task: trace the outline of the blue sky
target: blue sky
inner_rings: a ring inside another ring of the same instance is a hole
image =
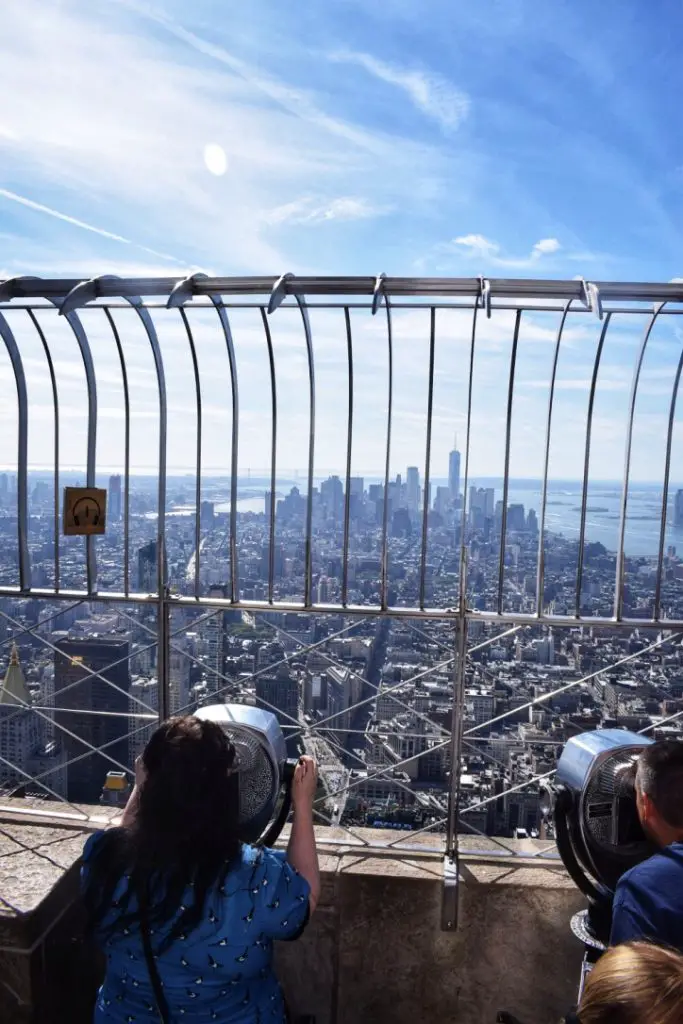
[[[229,3],[216,0],[149,5],[133,0],[5,0],[0,17],[0,149],[0,275],[176,274],[193,267],[216,273],[318,273],[521,276],[667,280],[683,275],[683,137],[678,129],[683,69],[678,58],[683,17],[676,2],[488,0],[467,4],[444,0],[387,0],[381,6],[349,0]],[[414,426],[424,420],[425,323],[408,313],[396,333],[407,349],[398,356],[396,470],[424,459],[424,437]],[[478,369],[481,400],[475,471],[494,474],[501,469],[499,428],[511,322],[503,316],[489,326]],[[595,473],[610,476],[624,454],[620,426],[640,323],[618,325],[606,362]],[[551,350],[557,318],[543,315],[530,326],[528,371],[521,357],[520,415],[527,422],[513,448],[513,469],[520,475],[535,475],[535,442],[546,396],[533,373]],[[656,480],[650,451],[661,438],[664,401],[675,360],[673,327],[662,324],[645,366],[642,442],[636,437],[634,473]],[[341,469],[339,370],[344,361],[342,324],[320,320],[321,406],[330,416],[321,426],[320,469]],[[284,378],[283,467],[303,468],[299,450],[305,365],[300,330],[281,327]],[[585,416],[585,385],[590,373],[598,323],[584,318],[573,333],[574,359],[562,379],[568,428]],[[444,368],[434,452],[442,471],[455,430],[463,436],[462,373],[455,366],[452,382]],[[244,466],[264,466],[262,384],[245,387]],[[377,384],[365,451],[358,454],[358,472],[381,467],[381,388]],[[583,443],[558,428],[558,463],[578,476]],[[245,324],[243,367],[255,367],[258,323]],[[169,351],[177,343],[178,403],[186,377],[181,336],[168,334]],[[119,443],[103,436],[98,452],[102,465],[117,465]],[[65,459],[77,463],[80,443],[77,426],[65,434]],[[221,419],[226,396],[209,381],[207,402]],[[178,468],[192,463],[184,429],[174,449]],[[362,321],[357,336],[379,345],[378,326]],[[101,365],[114,376],[113,353],[102,342]],[[141,467],[152,462],[153,448],[141,443]],[[140,418],[153,420],[153,407],[140,400]],[[364,350],[370,373],[381,358]],[[37,350],[34,395],[42,387]],[[453,328],[459,340],[468,337],[465,322]],[[80,384],[67,367],[64,387]],[[113,409],[108,400],[106,379],[100,405]],[[222,462],[218,446],[206,465]],[[11,432],[11,399],[4,415]],[[33,444],[46,435],[36,426]]]

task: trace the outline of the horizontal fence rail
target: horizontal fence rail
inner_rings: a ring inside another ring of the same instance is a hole
[[[5,385],[3,466],[0,470],[0,666],[8,666],[0,708],[0,779],[7,811],[20,795],[64,805],[61,813],[95,823],[121,813],[115,789],[100,795],[107,771],[131,779],[133,763],[157,720],[217,701],[254,703],[277,713],[291,753],[312,752],[322,764],[317,812],[332,841],[377,846],[367,826],[386,825],[402,832],[388,845],[420,850],[429,837],[455,861],[459,834],[469,833],[468,848],[509,857],[516,834],[539,840],[525,854],[555,857],[552,837],[538,817],[538,785],[553,776],[556,753],[569,735],[612,719],[645,732],[678,728],[683,713],[675,675],[683,668],[683,501],[681,409],[683,284],[369,277],[212,278],[196,274],[183,279],[13,279],[0,282],[0,369]],[[105,536],[64,537],[62,489],[77,484],[108,489]]]

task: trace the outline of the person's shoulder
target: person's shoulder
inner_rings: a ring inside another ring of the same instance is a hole
[[[648,884],[652,879],[671,874],[676,876],[683,871],[683,844],[678,843],[664,849],[654,852],[651,856],[627,871],[619,880],[618,889],[641,887]]]
[[[106,830],[99,830],[90,834],[86,841],[81,855],[82,861],[86,863],[93,858],[94,855],[99,852],[111,841],[114,830],[104,831]]]

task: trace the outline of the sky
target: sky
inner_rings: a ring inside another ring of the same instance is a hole
[[[356,0],[299,0],[296,6],[270,0],[142,3],[136,0],[4,0],[0,19],[0,276],[48,276],[229,274],[325,274],[669,280],[683,275],[683,137],[677,130],[683,72],[679,57],[683,15],[677,2],[524,0],[387,0],[379,6]],[[425,465],[430,323],[428,310],[399,310],[395,314],[392,472]],[[524,315],[519,335],[510,455],[511,473],[533,478],[542,468],[548,380],[559,313]],[[500,312],[478,326],[471,428],[471,471],[482,476],[502,473],[513,315]],[[617,315],[605,338],[593,418],[590,476],[614,480],[623,468],[626,413],[634,361],[646,317]],[[579,477],[583,471],[588,393],[601,324],[593,315],[570,315],[559,367],[550,467],[556,477]],[[345,470],[348,403],[347,339],[342,311],[312,311],[316,375],[316,473]],[[354,367],[354,473],[382,472],[386,442],[386,321],[359,311],[352,315]],[[651,335],[638,396],[632,472],[636,479],[660,480],[672,384],[682,341],[676,317],[661,315]],[[444,477],[455,436],[464,447],[471,313],[437,313],[431,476]],[[309,428],[307,359],[298,311],[280,310],[271,319],[278,385],[277,468],[305,472]],[[240,471],[269,465],[272,427],[267,352],[258,310],[233,315],[240,386]],[[216,317],[198,309],[188,314],[197,334],[203,405],[204,471],[224,472],[230,464],[230,380]],[[191,470],[196,448],[196,402],[187,337],[177,312],[157,318],[169,385],[169,467]],[[98,466],[120,469],[123,449],[122,376],[110,329],[100,312],[81,314],[90,334],[98,378]],[[130,370],[133,469],[154,469],[158,410],[153,367],[134,313],[116,313]],[[61,464],[82,466],[85,430],[83,370],[68,325],[48,311],[39,314],[54,351],[60,394]],[[28,455],[33,466],[50,464],[54,417],[44,352],[24,312],[7,314],[24,357],[31,401]],[[15,448],[16,414],[11,367],[0,353],[0,382],[7,397],[0,414],[6,452]],[[678,409],[672,463],[680,465],[683,431]]]

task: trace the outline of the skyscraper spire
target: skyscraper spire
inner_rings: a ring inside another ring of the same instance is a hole
[[[17,646],[13,644],[10,656],[10,660],[4,680],[0,689],[0,705],[4,704],[26,707],[30,706],[31,698],[20,664]]]

